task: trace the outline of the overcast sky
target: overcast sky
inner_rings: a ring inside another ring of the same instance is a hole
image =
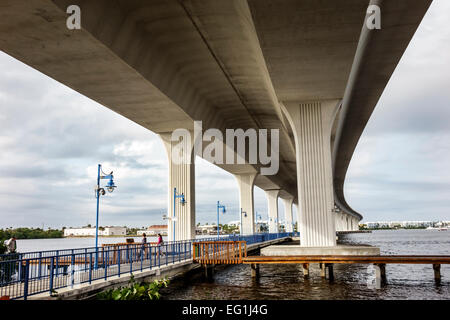
[[[123,225],[140,227],[163,222],[162,215],[166,213],[168,164],[164,147],[158,136],[1,52],[0,53],[0,228],[25,226],[30,227],[64,227],[95,224],[96,202],[94,196],[98,163],[103,164],[105,173],[113,170],[118,190],[101,198],[100,225]],[[345,193],[348,203],[364,216],[364,221],[398,220],[450,220],[450,27],[448,20],[450,0],[435,0],[391,79],[362,136],[349,167],[345,187]],[[220,217],[224,223],[239,219],[238,186],[233,176],[197,157],[196,172],[196,197],[197,221],[213,223],[216,218],[216,200],[228,205],[228,212]],[[255,205],[264,220],[267,216],[267,201],[262,190],[255,187]],[[280,215],[283,220],[284,208],[280,200]]]

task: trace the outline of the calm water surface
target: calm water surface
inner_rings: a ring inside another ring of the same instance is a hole
[[[440,285],[435,285],[432,265],[387,265],[386,269],[388,280],[388,285],[381,289],[373,289],[367,285],[375,271],[367,265],[335,265],[335,281],[332,283],[320,277],[320,270],[317,265],[311,265],[310,279],[304,280],[300,265],[260,265],[260,280],[252,280],[250,273],[250,265],[237,265],[217,269],[213,281],[209,283],[203,278],[201,273],[196,273],[182,279],[173,280],[168,287],[161,292],[166,299],[227,299],[231,300],[244,299],[252,300],[277,299],[388,299],[409,299],[432,300],[441,299],[450,300],[450,265],[441,265],[442,281]],[[341,236],[339,243],[346,244],[367,244],[380,247],[382,254],[429,255],[450,255],[450,231],[424,230],[386,230],[363,234],[356,234]]]

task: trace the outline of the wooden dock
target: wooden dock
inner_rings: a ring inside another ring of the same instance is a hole
[[[333,267],[334,264],[372,264],[376,269],[376,280],[381,284],[387,284],[386,269],[386,264],[428,264],[432,266],[434,273],[435,282],[440,283],[441,279],[441,264],[450,264],[450,256],[397,255],[379,255],[371,256],[367,255],[351,256],[352,255],[345,256],[316,255],[312,256],[253,256],[242,258],[242,264],[251,264],[252,274],[254,277],[259,275],[259,264],[301,264],[303,268],[303,273],[305,278],[309,278],[309,267],[311,263],[319,263],[322,277],[327,277],[331,280],[334,280]]]
[[[333,256],[329,255],[313,255],[311,256],[250,256],[242,258],[242,263],[247,264],[293,264],[313,263],[352,264],[450,264],[450,256],[434,256],[412,255],[380,255],[370,256],[360,255],[356,256],[348,255]]]
[[[206,274],[210,273],[208,269],[215,265],[224,264],[251,264],[252,276],[258,276],[259,272],[259,265],[264,264],[301,264],[303,268],[304,277],[309,277],[309,268],[310,264],[316,263],[320,265],[322,271],[321,274],[324,278],[328,275],[329,279],[333,279],[333,264],[371,264],[376,268],[377,276],[382,282],[386,283],[386,273],[385,269],[387,264],[427,264],[431,265],[434,271],[434,276],[436,281],[440,283],[441,277],[440,269],[442,264],[450,264],[450,256],[442,255],[357,255],[313,255],[279,256],[247,256],[247,248],[245,242],[219,241],[212,241],[194,245],[194,250],[193,261],[205,266]]]

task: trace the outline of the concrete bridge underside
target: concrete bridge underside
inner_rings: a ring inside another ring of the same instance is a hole
[[[262,164],[219,165],[224,169],[235,175],[239,186],[241,207],[249,214],[243,222],[244,233],[254,233],[253,186],[258,186],[267,192],[273,232],[278,228],[278,209],[275,203],[278,197],[285,199],[288,215],[287,220],[292,221],[292,204],[297,203],[302,246],[335,246],[335,230],[355,230],[362,217],[345,202],[343,188],[347,169],[357,143],[370,116],[393,72],[428,8],[432,0],[372,0],[325,1],[307,0],[149,0],[145,1],[133,0],[0,0],[0,49],[19,60],[161,136],[170,157],[174,143],[167,138],[175,128],[194,130],[194,120],[203,121],[203,129],[216,128],[224,132],[228,128],[280,129],[280,167],[277,175],[267,176],[258,174]],[[192,238],[195,234],[195,168],[193,164],[170,165],[169,194],[169,215],[172,215],[173,187],[187,196],[187,205],[177,210],[177,239]],[[370,30],[365,25],[369,3],[381,7],[382,30]],[[66,26],[68,5],[78,5],[81,9],[81,30],[69,30]]]

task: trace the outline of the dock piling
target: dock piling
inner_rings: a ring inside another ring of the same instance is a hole
[[[214,270],[214,265],[212,264],[206,264],[204,265],[205,271],[205,276],[208,281],[209,281],[213,280]]]
[[[441,265],[439,264],[433,264],[434,276],[435,281],[438,285],[440,283],[441,279],[441,271],[440,273]]]
[[[252,278],[259,278],[260,274],[260,269],[259,264],[251,264],[251,274]]]
[[[333,263],[326,263],[325,265],[325,269],[326,277],[330,282],[334,281],[334,280]]]
[[[303,263],[302,265],[303,271],[303,275],[305,279],[309,278],[309,264],[307,263]]]
[[[327,277],[326,276],[325,264],[324,263],[320,263],[319,265],[321,270],[321,277],[323,278]]]

